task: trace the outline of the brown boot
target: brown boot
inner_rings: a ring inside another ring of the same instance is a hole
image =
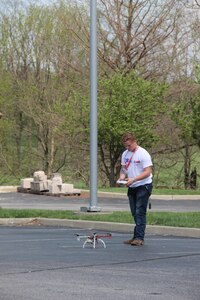
[[[134,238],[131,239],[123,241],[124,244],[131,245],[134,240]]]
[[[142,240],[134,239],[131,243],[132,246],[142,246],[144,244],[144,240]]]

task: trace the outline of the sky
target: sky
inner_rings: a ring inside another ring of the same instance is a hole
[[[23,0],[26,1],[28,3],[33,2],[31,3],[35,3],[41,5],[47,5],[52,3],[56,3],[60,0]],[[76,0],[76,2],[81,3],[87,2],[90,0]]]

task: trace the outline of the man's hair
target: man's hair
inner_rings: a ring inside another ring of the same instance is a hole
[[[122,137],[122,143],[126,143],[125,142],[130,140],[131,141],[136,141],[136,139],[135,135],[131,132],[126,132],[128,133],[124,133]]]

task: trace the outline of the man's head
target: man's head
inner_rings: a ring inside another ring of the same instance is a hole
[[[136,139],[135,135],[133,134],[134,133],[129,132],[125,133],[122,137],[122,142],[125,148],[130,151],[134,151],[137,146]]]

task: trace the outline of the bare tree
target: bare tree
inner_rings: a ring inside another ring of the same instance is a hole
[[[159,1],[161,0],[151,0],[135,1],[131,0],[127,1],[109,0],[101,0],[101,4],[99,14],[99,49],[98,53],[101,60],[113,70],[122,70],[124,73],[136,68],[147,77],[154,72],[153,67],[153,63],[160,57],[162,49],[165,51],[164,46],[166,42],[170,37],[176,27],[176,23],[183,5],[175,0]]]
[[[195,3],[198,4],[196,5],[200,7],[200,2],[199,4],[198,0],[195,0]]]
[[[72,106],[67,106],[70,97],[74,90],[74,86],[78,87],[78,82],[80,82],[80,74],[84,68],[84,54],[80,48],[74,42],[73,37],[69,33],[69,28],[73,26],[73,19],[69,7],[65,6],[63,7],[61,2],[60,6],[44,7],[31,6],[24,10],[20,7],[14,6],[8,14],[2,14],[1,21],[0,49],[2,66],[12,77],[12,102],[13,106],[12,115],[16,122],[13,134],[15,134],[17,146],[17,161],[20,166],[21,158],[27,156],[21,153],[25,149],[22,145],[24,137],[34,140],[34,146],[32,150],[32,160],[39,162],[33,166],[40,165],[46,172],[50,176],[53,171],[59,169],[66,161],[66,154],[72,147],[72,131],[70,122],[73,118],[74,111]],[[83,94],[84,83],[80,88]],[[79,126],[76,126],[76,133],[77,133]],[[62,152],[62,156],[58,154]]]

